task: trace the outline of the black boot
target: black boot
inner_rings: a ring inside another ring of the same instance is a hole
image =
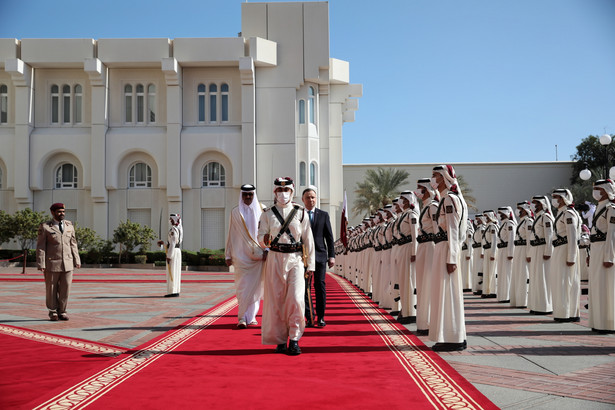
[[[287,354],[293,356],[302,354],[298,344],[298,341],[296,341],[290,340],[289,343],[288,347]]]

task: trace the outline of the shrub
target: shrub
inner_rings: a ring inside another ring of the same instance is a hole
[[[135,262],[135,263],[140,264],[146,264],[147,260],[147,255],[143,254],[138,254],[134,256]]]

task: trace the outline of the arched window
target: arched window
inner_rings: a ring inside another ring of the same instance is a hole
[[[68,85],[63,85],[62,89],[63,109],[63,123],[70,123],[71,121],[70,114],[71,116],[71,87]]]
[[[145,116],[145,103],[144,86],[141,84],[136,84],[136,101],[137,119],[137,123],[143,123]]]
[[[129,175],[129,188],[150,188],[152,185],[152,174],[150,166],[144,163],[140,162],[135,164],[130,168]]]
[[[312,185],[316,185],[317,172],[316,165],[313,161],[310,165],[310,184]]]
[[[56,85],[52,85],[51,88],[51,122],[54,123],[58,123],[59,121],[59,87]]]
[[[156,120],[156,86],[153,84],[149,84],[148,87],[148,114],[149,122],[153,124]]]
[[[6,124],[8,121],[8,89],[7,85],[3,84],[0,84],[0,124]]]
[[[309,87],[308,91],[309,119],[310,123],[315,124],[315,92],[313,87]]]
[[[220,163],[216,162],[210,162],[205,165],[203,169],[202,187],[210,187],[217,186],[221,187],[225,186],[225,169]]]
[[[74,165],[69,163],[65,163],[58,167],[56,174],[55,189],[70,188],[78,188],[78,176],[77,169]]]
[[[228,122],[229,118],[229,88],[228,84],[223,83],[221,86],[221,121],[224,122]]]
[[[133,120],[132,119],[132,97],[133,89],[132,85],[128,84],[124,86],[125,106],[125,122],[130,124]]]
[[[210,84],[209,88],[210,102],[210,122],[216,122],[217,120],[217,85],[215,84]]]
[[[300,101],[299,99],[299,124],[305,124],[305,100],[301,99]]]
[[[199,84],[197,89],[198,95],[198,122],[205,122],[205,110],[206,90],[206,86],[203,84]]]
[[[302,161],[301,163],[300,161],[299,172],[299,185],[302,186],[306,186],[306,163]]]

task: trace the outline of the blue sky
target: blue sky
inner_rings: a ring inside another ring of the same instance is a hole
[[[351,82],[363,84],[364,95],[360,100],[355,122],[344,125],[344,163],[430,163],[516,161],[551,161],[556,159],[569,160],[580,140],[589,135],[615,134],[615,0],[396,0],[373,1],[351,0],[330,0],[330,56],[350,62]],[[82,0],[0,0],[0,38],[235,37],[241,29],[241,0],[147,0],[100,1]]]

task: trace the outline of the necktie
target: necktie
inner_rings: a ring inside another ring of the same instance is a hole
[[[313,220],[313,211],[311,210],[309,211],[308,211],[309,213],[310,221],[312,224]]]
[[[59,228],[62,234],[64,231],[63,224],[62,220],[59,224]]]

